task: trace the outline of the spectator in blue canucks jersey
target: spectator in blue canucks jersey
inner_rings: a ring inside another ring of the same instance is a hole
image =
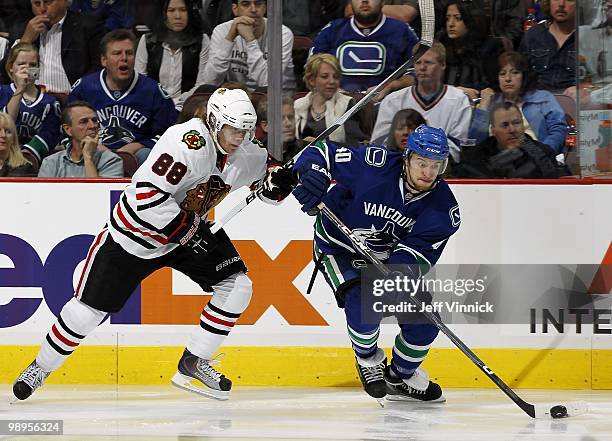
[[[10,115],[16,123],[19,140],[23,148],[29,151],[40,161],[49,154],[53,152],[60,138],[60,107],[56,98],[43,92],[35,83],[39,73],[39,61],[38,50],[32,45],[28,43],[18,43],[11,50],[7,58],[6,70],[12,81],[11,84],[0,86],[0,107]]]
[[[83,100],[89,102],[96,110],[102,127],[101,138],[103,144],[113,150],[125,151],[135,155],[139,165],[143,163],[159,136],[169,127],[175,123],[178,114],[172,100],[157,82],[134,71],[136,42],[135,36],[129,30],[119,29],[104,35],[101,44],[101,62],[104,67],[102,71],[88,75],[76,82],[68,98],[68,102]]]
[[[411,57],[413,46],[418,42],[418,38],[410,26],[402,21],[386,17],[382,11],[384,0],[351,0],[354,16],[332,21],[323,28],[315,39],[311,54],[323,52],[335,55],[339,60],[342,72],[341,87],[347,91],[365,91],[377,85],[392,72]],[[390,83],[376,99],[381,99],[388,93],[413,84],[413,76],[407,75]]]
[[[377,145],[342,147],[333,143],[320,143],[307,147],[297,160],[293,170],[299,182],[293,193],[302,206],[302,210],[309,213],[322,201],[383,263],[391,265],[411,280],[419,279],[436,264],[449,238],[459,229],[460,219],[458,203],[449,187],[441,177],[445,169],[449,153],[448,139],[442,130],[420,125],[410,136],[403,152],[394,152]],[[396,338],[391,362],[388,366],[384,351],[377,346],[383,312],[367,308],[368,296],[365,285],[361,286],[361,269],[365,262],[352,243],[327,216],[318,215],[315,222],[314,253],[316,264],[335,294],[338,305],[344,308],[349,336],[355,353],[357,370],[365,391],[376,399],[440,402],[444,400],[440,386],[429,380],[428,375],[420,366],[438,333],[438,328],[430,322],[401,320],[400,332]],[[431,300],[430,294],[422,291],[419,295],[425,302]],[[328,191],[332,178],[337,184]]]

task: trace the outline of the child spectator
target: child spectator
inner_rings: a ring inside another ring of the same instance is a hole
[[[60,105],[56,98],[43,92],[40,87],[35,85],[39,70],[38,50],[32,44],[20,42],[11,49],[7,61],[6,70],[13,83],[0,86],[0,107],[8,113],[16,123],[19,141],[23,148],[28,150],[40,161],[52,152],[60,139]]]

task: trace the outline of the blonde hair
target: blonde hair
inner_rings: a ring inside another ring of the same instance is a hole
[[[433,43],[429,50],[436,54],[437,61],[441,64],[446,65],[446,49],[444,45],[440,42],[435,39]],[[415,45],[412,50],[413,54],[414,55],[418,49],[418,45]]]
[[[21,42],[11,48],[7,57],[5,69],[10,78],[12,78],[11,70],[20,52],[36,52],[38,60],[38,49],[33,45],[29,43]]]
[[[21,147],[18,139],[16,126],[10,115],[4,112],[0,112],[0,128],[4,128],[7,133],[6,139],[8,148],[7,152],[4,154],[8,155],[4,158],[5,162],[9,167],[14,168],[30,163],[24,156],[21,151]]]
[[[333,55],[326,53],[318,53],[318,54],[311,56],[306,63],[303,77],[304,83],[309,90],[313,90],[308,82],[313,79],[317,76],[322,64],[325,63],[331,66],[334,70],[337,75],[341,75],[341,70],[339,62],[337,58]]]

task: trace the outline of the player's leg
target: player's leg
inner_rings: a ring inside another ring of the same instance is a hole
[[[204,290],[213,293],[212,297],[202,310],[200,317],[200,324],[194,331],[178,364],[178,370],[171,382],[176,386],[202,395],[222,400],[228,399],[232,383],[214,367],[217,361],[213,356],[226,338],[249,303],[252,295],[252,283],[246,274],[247,269],[235,248],[225,233],[221,230],[217,235],[220,243],[209,255],[196,255],[186,249],[180,259],[173,263],[172,267],[184,273],[201,285]]]
[[[386,364],[386,356],[384,352],[377,344],[379,334],[381,315],[377,315],[364,320],[362,313],[360,286],[360,266],[362,261],[351,256],[326,255],[322,256],[320,251],[315,245],[314,252],[316,261],[320,263],[320,269],[324,275],[326,280],[334,292],[338,306],[344,309],[347,325],[347,330],[356,359],[356,368],[365,391],[371,396],[378,399],[383,398],[386,393],[386,387],[383,375]]]
[[[396,337],[393,349],[391,362],[384,374],[387,385],[387,399],[394,401],[418,401],[441,402],[445,401],[440,386],[430,380],[426,371],[420,367],[439,331],[437,327],[429,322],[422,314],[409,314],[398,317],[401,329]],[[418,295],[424,303],[431,303],[431,294],[422,292]]]
[[[30,396],[54,370],[58,369],[86,337],[90,333],[101,323],[108,313],[119,311],[142,279],[153,270],[156,262],[140,259],[127,253],[114,241],[105,228],[95,239],[88,252],[85,264],[73,297],[65,304],[42,344],[35,360],[23,371],[14,384],[13,391],[17,398],[23,400]]]

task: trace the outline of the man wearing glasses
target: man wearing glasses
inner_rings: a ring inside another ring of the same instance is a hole
[[[264,17],[266,10],[266,2],[262,0],[232,0],[232,11],[235,17],[234,19],[216,26],[212,33],[209,57],[204,74],[204,83],[217,86],[226,81],[237,81],[245,84],[252,90],[268,86],[267,45],[267,21]],[[292,54],[293,34],[289,28],[282,25],[282,53],[283,89],[289,91],[293,89],[295,84],[293,70]]]

